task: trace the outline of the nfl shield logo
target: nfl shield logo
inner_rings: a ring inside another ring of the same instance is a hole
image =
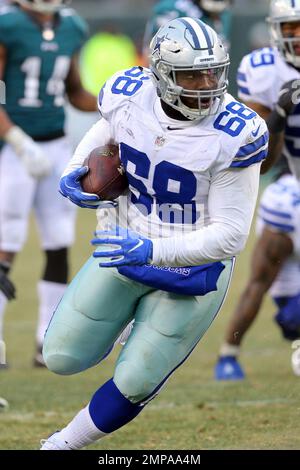
[[[158,136],[155,141],[155,146],[162,147],[164,144],[166,140],[165,137],[161,136]]]

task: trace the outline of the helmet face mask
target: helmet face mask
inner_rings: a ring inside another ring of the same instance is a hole
[[[272,44],[280,51],[286,62],[293,64],[295,67],[300,68],[300,49],[296,46],[300,45],[300,37],[295,37],[292,32],[296,24],[300,23],[300,0],[295,0],[292,2],[289,0],[271,0],[270,15],[267,19],[267,21],[270,25],[271,37]],[[290,28],[290,34],[287,32]]]
[[[67,4],[71,3],[71,0],[16,0],[17,3],[24,7],[28,8],[33,11],[43,13],[53,13],[59,10],[59,9]]]
[[[200,3],[199,1],[201,7],[208,12],[213,13],[221,13],[230,7],[231,3],[231,0],[200,0]]]
[[[201,119],[207,116],[216,114],[221,105],[227,89],[228,81],[229,58],[220,39],[212,28],[197,19],[187,18],[178,18],[168,23],[159,30],[152,40],[150,46],[150,68],[152,72],[152,78],[156,87],[158,96],[167,104],[191,120]],[[190,76],[190,84],[186,79]]]

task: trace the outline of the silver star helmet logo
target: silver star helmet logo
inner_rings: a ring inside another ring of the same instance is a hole
[[[155,46],[154,47],[154,52],[156,52],[156,51],[160,52],[160,48],[163,41],[165,40],[166,36],[161,36],[163,37],[157,37]]]

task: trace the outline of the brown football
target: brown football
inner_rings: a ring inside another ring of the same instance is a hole
[[[97,194],[101,200],[113,200],[120,196],[128,187],[128,182],[124,168],[119,157],[119,148],[115,145],[109,144],[105,146],[95,148],[85,160],[83,165],[89,167],[89,171],[80,181],[82,188],[84,192]]]

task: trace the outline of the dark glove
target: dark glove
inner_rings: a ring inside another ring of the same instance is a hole
[[[276,105],[276,109],[281,116],[286,118],[295,110],[296,105],[300,103],[300,93],[299,95],[300,79],[293,79],[283,85],[280,91],[278,96],[278,100]]]
[[[292,114],[295,108],[300,102],[300,89],[299,91],[300,81],[297,79],[293,79],[283,85],[280,91],[278,96],[278,100],[275,107],[268,117],[267,121],[267,125],[269,130],[271,134],[275,134],[280,133],[285,130],[286,124],[287,119],[290,114]]]
[[[7,276],[5,271],[0,267],[0,289],[9,301],[15,298],[15,288],[13,284],[9,279]]]

